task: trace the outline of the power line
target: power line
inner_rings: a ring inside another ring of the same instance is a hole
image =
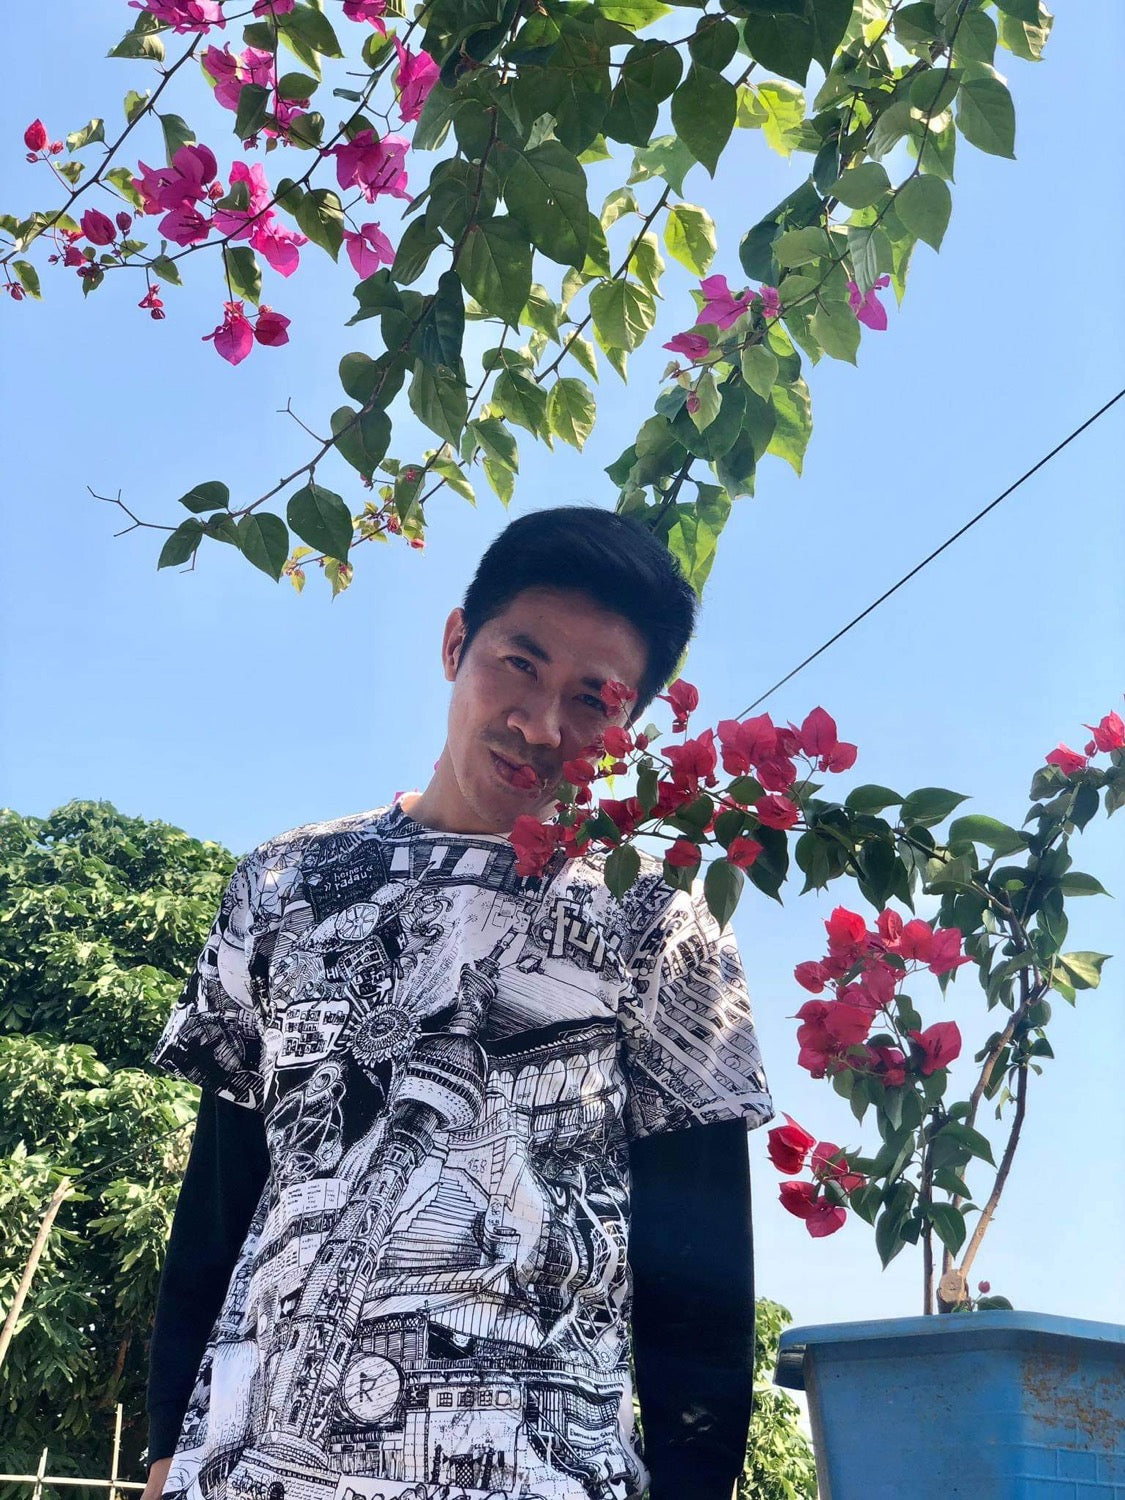
[[[806,658],[756,699],[739,717],[744,717],[838,641],[983,518],[1101,417],[1125,395],[1124,387],[958,530]]]

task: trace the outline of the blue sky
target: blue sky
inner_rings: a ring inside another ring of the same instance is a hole
[[[144,287],[112,279],[84,304],[69,274],[44,266],[45,302],[4,305],[5,543],[1,565],[0,800],[38,814],[72,797],[107,798],[131,814],[163,818],[240,851],[286,827],[375,805],[424,780],[442,742],[446,694],[437,656],[442,622],[505,514],[483,484],[477,510],[450,496],[435,503],[428,549],[363,548],[353,589],[334,603],[317,577],[300,597],[216,547],[193,576],[155,571],[156,533],[112,539],[118,516],[86,493],[116,494],[151,519],[179,519],[174,499],[199,479],[223,478],[243,501],[305,460],[308,440],[280,410],[287,401],[315,428],[339,402],[338,357],[372,344],[371,324],[346,330],[351,280],[312,247],[292,283],[268,275],[266,299],[292,318],[291,343],[230,369],[199,336],[217,323],[223,294],[213,258],[193,257],[187,287],[166,292],[168,320],[155,324],[134,306]],[[1120,185],[1107,177],[1125,19],[1115,0],[1065,6],[1043,65],[1003,58],[1018,110],[1017,162],[1004,162],[960,145],[952,222],[940,257],[920,246],[905,301],[886,334],[865,334],[858,369],[824,360],[810,375],[816,427],[802,480],[768,459],[754,499],[739,501],[722,543],[689,668],[708,720],[736,713],[973,514],[1122,385],[1125,303],[1111,264],[1125,232]],[[784,720],[823,703],[861,753],[847,784],[944,785],[973,795],[969,808],[1019,823],[1031,774],[1049,748],[1121,702],[1124,403],[765,706]],[[1125,1196],[1121,1191],[1125,965],[1119,958],[1073,1012],[1061,1001],[1052,1035],[1057,1058],[1034,1083],[1025,1140],[1004,1205],[975,1270],[1022,1307],[1101,1319],[1121,1319]],[[150,84],[142,65],[103,59],[132,16],[118,0],[43,0],[12,12],[1,159],[4,209],[50,206],[22,155],[21,130],[37,114],[59,136],[101,113],[116,121],[125,90]],[[805,1322],[916,1311],[921,1269],[909,1252],[882,1274],[862,1223],[818,1244],[778,1206],[763,1133],[754,1142],[759,1287]],[[848,1145],[870,1140],[837,1097],[795,1067],[793,964],[821,953],[824,917],[843,892],[826,898],[746,899],[736,918],[777,1105],[819,1135]],[[627,387],[602,365],[602,418],[584,453],[536,451],[528,440],[512,514],[543,504],[614,501],[603,471],[651,408],[665,358],[657,345],[692,320],[687,275],[671,263],[652,351],[633,360]],[[806,159],[787,167],[750,131],[737,138],[713,185],[695,168],[685,196],[708,204],[720,226],[719,270],[740,286],[737,237],[792,186]],[[1075,864],[1125,892],[1121,821],[1093,826],[1075,848]],[[1125,949],[1117,902],[1073,902],[1071,946]],[[959,1020],[969,1055],[988,1033],[965,971],[945,1002],[927,995],[924,1016]],[[229,122],[189,79],[172,101],[229,162]],[[426,441],[406,418],[399,452]]]

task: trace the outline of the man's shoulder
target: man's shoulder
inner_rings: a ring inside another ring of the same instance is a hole
[[[334,846],[348,846],[360,841],[379,838],[393,803],[379,807],[331,819],[305,823],[289,829],[264,841],[251,850],[244,862],[253,869],[264,870],[301,864],[313,854]]]
[[[614,851],[602,849],[591,850],[563,866],[558,878],[565,881],[580,869],[585,880],[601,889],[605,900],[628,930],[638,935],[678,907],[690,908],[693,894],[670,887],[663,878],[663,860],[634,845],[639,859],[639,871],[633,883],[620,897],[612,896],[605,882],[605,866]]]

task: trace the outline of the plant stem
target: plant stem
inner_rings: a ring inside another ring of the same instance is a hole
[[[1012,1126],[989,1199],[981,1213],[961,1262],[960,1269],[963,1276],[967,1277],[984,1235],[994,1215],[1009,1173],[1018,1143],[1025,1115],[1028,1080],[1028,1063],[1019,1068],[1016,1095],[1016,1105]]]

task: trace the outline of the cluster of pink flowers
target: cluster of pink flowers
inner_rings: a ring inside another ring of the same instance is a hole
[[[222,11],[222,0],[128,0],[132,8],[148,12],[178,34],[196,33],[204,34],[213,26],[226,27]]]
[[[285,99],[276,93],[277,78],[275,53],[248,45],[240,54],[231,54],[229,43],[220,48],[213,45],[208,47],[201,60],[205,72],[213,81],[216,101],[231,112],[237,113],[243,87],[250,83],[275,92],[270,109],[281,130],[266,126],[266,136],[282,135],[295,120],[301,117],[308,104],[309,100],[293,101]]]
[[[874,330],[885,331],[888,326],[887,312],[876,295],[876,291],[883,289],[890,284],[890,277],[884,274],[877,279],[871,289],[865,294],[861,292],[856,282],[849,280],[847,286],[849,305],[859,322]]]
[[[765,318],[776,318],[780,312],[780,296],[775,288],[764,285],[755,292],[748,288],[737,295],[731,291],[725,276],[716,273],[700,282],[701,301],[695,327],[704,325],[726,331],[751,310],[756,298]],[[674,353],[684,355],[692,364],[704,360],[712,350],[712,341],[706,334],[689,330],[676,335],[662,346]]]
[[[911,1057],[894,1045],[865,1043],[881,1013],[893,1027],[891,1009],[898,989],[907,976],[923,968],[940,977],[972,960],[961,952],[962,936],[958,928],[935,928],[920,919],[906,921],[890,907],[879,913],[875,928],[869,930],[862,915],[838,906],[827,920],[828,952],[821,960],[798,963],[794,972],[797,983],[815,996],[831,988],[835,998],[807,1000],[798,1011],[798,1063],[816,1079],[849,1069],[876,1077],[887,1087],[902,1087],[914,1070],[926,1077],[958,1057],[962,1041],[955,1022],[939,1022],[922,1031],[910,1031]]]
[[[848,1160],[837,1145],[824,1141],[820,1142],[788,1115],[784,1115],[787,1125],[777,1126],[769,1132],[767,1149],[771,1160],[779,1171],[792,1177],[804,1170],[807,1160],[811,1170],[811,1180],[802,1182],[788,1181],[780,1184],[780,1201],[787,1210],[804,1221],[809,1235],[818,1238],[832,1234],[841,1228],[846,1220],[845,1196],[865,1185],[866,1178],[851,1170]]]
[[[1116,711],[1111,711],[1102,718],[1097,725],[1085,725],[1091,732],[1092,737],[1084,746],[1084,754],[1080,754],[1061,742],[1057,747],[1046,755],[1044,763],[1058,767],[1065,776],[1069,777],[1085,769],[1093,755],[1125,749],[1125,722]]]
[[[203,336],[204,341],[214,341],[217,352],[232,365],[237,365],[250,353],[254,342],[269,346],[279,346],[288,342],[288,329],[290,320],[263,304],[259,307],[254,324],[247,318],[242,301],[226,301],[223,322],[209,334]]]

